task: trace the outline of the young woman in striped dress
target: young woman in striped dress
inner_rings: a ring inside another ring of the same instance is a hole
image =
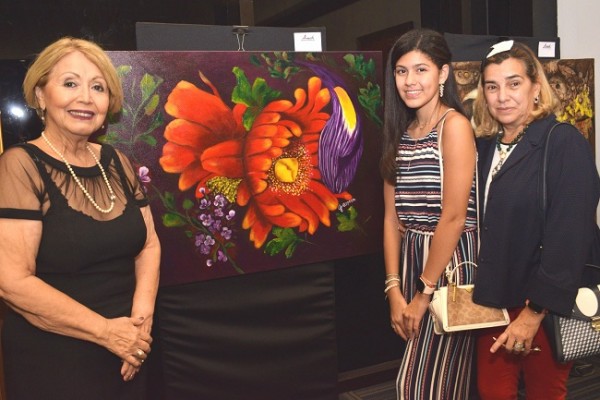
[[[456,265],[463,261],[476,261],[477,246],[475,173],[476,155],[472,128],[462,109],[450,63],[452,56],[442,35],[432,30],[419,29],[403,34],[391,49],[386,67],[386,98],[383,152],[381,167],[384,184],[385,217],[384,222],[385,292],[389,302],[392,329],[407,342],[397,381],[398,398],[410,400],[421,399],[469,399],[474,341],[470,332],[435,335],[428,308],[434,288],[445,283],[444,270],[449,263]],[[471,283],[474,268],[470,265],[460,270],[458,283]]]

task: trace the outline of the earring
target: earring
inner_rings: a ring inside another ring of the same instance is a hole
[[[40,108],[38,113],[43,124],[45,125],[45,109]]]
[[[535,96],[534,100],[534,104],[536,104],[536,106],[539,102],[539,95]]]
[[[444,93],[444,83],[440,83],[439,86],[439,97],[443,97]]]

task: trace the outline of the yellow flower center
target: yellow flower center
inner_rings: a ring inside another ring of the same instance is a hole
[[[299,161],[295,158],[281,158],[276,161],[274,168],[274,173],[276,178],[281,182],[287,183],[291,183],[295,181],[298,175],[299,165]]]
[[[311,175],[312,167],[310,155],[301,143],[295,142],[287,146],[283,154],[278,158],[274,159],[270,169],[268,170],[267,182],[272,191],[295,196],[300,196],[306,191],[311,181]]]

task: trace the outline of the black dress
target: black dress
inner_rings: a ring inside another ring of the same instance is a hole
[[[135,258],[142,249],[146,239],[146,227],[139,208],[148,204],[134,172],[126,158],[109,146],[102,146],[101,162],[117,195],[115,210],[107,215],[98,212],[85,197],[62,162],[49,156],[33,145],[24,145],[7,151],[0,159],[0,218],[40,219],[43,225],[41,241],[36,261],[36,276],[91,309],[108,318],[130,316],[135,285]],[[6,317],[2,334],[7,394],[10,400],[45,399],[145,399],[144,367],[131,382],[124,382],[120,373],[122,362],[118,357],[104,348],[93,343],[47,332],[33,326],[20,315],[11,311]],[[94,198],[108,198],[106,187],[98,166],[86,168],[72,167]],[[31,206],[38,199],[37,209]]]

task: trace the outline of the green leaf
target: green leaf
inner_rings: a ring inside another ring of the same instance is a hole
[[[298,244],[301,240],[291,228],[287,228],[273,227],[272,232],[275,237],[267,243],[264,250],[266,254],[273,256],[282,252],[283,252],[286,258],[291,258]]]
[[[176,209],[175,208],[175,199],[173,193],[169,192],[164,192],[164,195],[162,196],[164,207],[170,210]]]
[[[382,106],[382,98],[381,91],[379,85],[368,82],[367,87],[359,89],[358,101],[366,112],[368,117],[378,124],[380,126],[384,125],[379,115],[379,111]]]
[[[190,210],[193,206],[194,208],[194,202],[186,198],[183,202],[182,206],[184,210]]]
[[[245,111],[243,115],[242,120],[244,128],[248,131],[252,128],[253,123],[256,117],[260,112],[261,111],[254,107],[250,107],[245,110]]]
[[[355,68],[356,60],[354,55],[352,54],[346,54],[343,58],[347,63],[351,69]]]
[[[297,246],[298,242],[293,242],[286,248],[284,253],[286,258],[288,259],[292,258],[293,255]]]
[[[232,101],[237,104],[243,104],[248,107],[243,116],[243,123],[246,130],[250,130],[253,124],[255,117],[261,112],[265,105],[278,98],[281,94],[281,92],[274,90],[268,86],[264,78],[256,78],[251,86],[243,70],[238,67],[234,67],[233,72],[236,76],[237,83],[232,92]]]
[[[364,55],[360,54],[355,55],[351,54],[346,54],[343,58],[348,65],[348,71],[353,74],[358,76],[364,79],[374,76],[375,72],[375,64],[373,59],[369,59],[368,61],[365,61]]]
[[[147,132],[151,132],[163,125],[164,121],[163,115],[162,112],[159,112],[155,114],[153,119],[147,131]]]
[[[144,104],[154,93],[157,88],[162,82],[162,78],[155,79],[155,77],[147,73],[145,73],[140,82],[140,88],[142,96],[142,104]]]
[[[233,72],[236,77],[236,81],[237,83],[232,92],[232,101],[237,104],[244,104],[248,106],[252,106],[252,93],[251,86],[243,70],[237,66],[233,68]]]
[[[120,142],[120,137],[116,132],[112,131],[108,131],[106,134],[98,136],[97,140],[101,143],[108,144],[116,144]]]
[[[154,147],[157,145],[157,141],[156,138],[151,135],[147,134],[143,134],[138,137],[138,141],[139,140],[146,143],[151,146]]]
[[[186,225],[185,221],[182,217],[177,214],[171,213],[167,213],[162,215],[162,221],[164,226],[169,228],[176,227],[180,227]]]
[[[121,80],[122,79],[126,76],[126,75],[130,73],[132,69],[132,66],[128,65],[121,65],[116,68],[117,74]]]
[[[260,59],[254,54],[250,56],[250,60],[251,64],[255,65],[256,66],[260,66],[261,64]]]
[[[338,221],[338,231],[343,232],[347,232],[355,230],[360,228],[356,220],[358,213],[355,207],[350,206],[346,211],[336,213],[336,217]]]
[[[145,108],[145,114],[149,116],[150,115],[155,111],[159,103],[159,96],[158,94],[154,94],[146,105]]]

